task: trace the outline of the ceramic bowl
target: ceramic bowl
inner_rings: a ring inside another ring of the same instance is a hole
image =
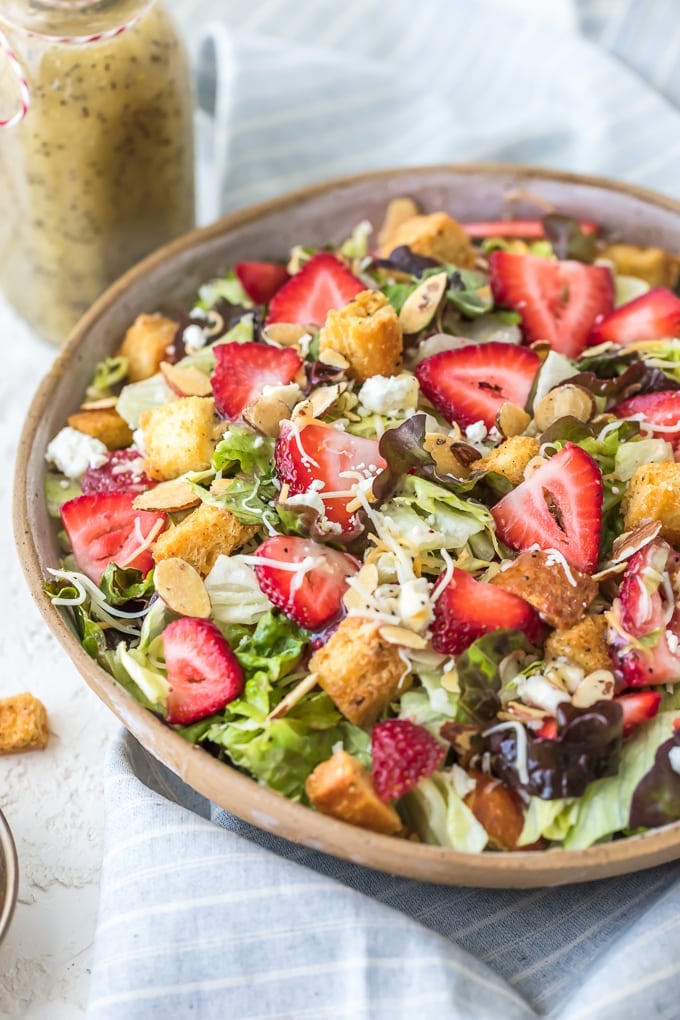
[[[462,220],[498,219],[511,209],[516,217],[537,215],[536,206],[521,197],[526,192],[575,217],[599,222],[609,236],[680,252],[680,204],[662,196],[612,181],[513,165],[454,165],[384,171],[323,183],[229,215],[209,227],[192,232],[144,260],[110,288],[80,322],[33,401],[22,436],[15,483],[15,530],[17,545],[30,588],[46,620],[87,683],[149,751],[203,795],[250,823],[293,841],[384,871],[438,883],[511,888],[543,886],[595,879],[643,869],[680,857],[680,823],[581,851],[567,851],[467,854],[375,834],[327,817],[283,798],[189,744],[138,704],[86,655],[66,622],[40,590],[46,569],[59,560],[53,524],[48,518],[42,495],[45,445],[77,407],[96,362],[113,352],[127,327],[139,313],[190,302],[199,284],[239,260],[285,257],[292,243],[324,244],[343,240],[355,223],[366,218],[378,226],[391,197],[411,194],[426,212],[443,209]]]
[[[9,927],[13,914],[18,893],[19,877],[18,861],[14,842],[11,831],[4,816],[0,811],[0,943]]]

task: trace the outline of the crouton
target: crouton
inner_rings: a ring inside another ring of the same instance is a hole
[[[343,750],[339,750],[329,759],[319,764],[306,780],[305,789],[311,803],[320,812],[357,826],[388,835],[398,833],[402,828],[402,823],[394,807],[379,800],[372,784],[371,777],[358,760]]]
[[[207,397],[186,397],[172,400],[140,415],[140,427],[142,431],[145,452],[145,470],[148,476],[159,481],[175,478],[191,470],[196,471],[207,469],[210,465],[215,446],[214,431],[214,400]]]
[[[523,803],[517,792],[494,778],[479,771],[471,770],[468,775],[475,780],[475,788],[464,798],[466,804],[489,835],[489,844],[494,850],[513,851],[519,849],[518,842],[524,827],[525,813]],[[538,843],[520,849],[542,849],[543,841]]]
[[[110,451],[129,447],[132,442],[132,432],[127,423],[114,408],[106,408],[81,411],[68,416],[68,425],[77,430],[101,441]]]
[[[187,562],[203,577],[209,573],[219,555],[229,555],[247,542],[258,531],[256,526],[242,524],[230,510],[203,502],[198,508],[192,511],[178,524],[162,533],[151,548],[155,563],[170,558],[177,557]]]
[[[619,243],[609,245],[599,253],[600,257],[613,261],[617,274],[634,276],[646,281],[652,287],[665,287],[673,289],[677,284],[680,273],[680,261],[677,256],[657,247],[642,247],[630,244]]]
[[[403,346],[402,330],[396,312],[382,293],[368,290],[360,293],[342,309],[330,311],[320,334],[320,353],[333,351],[343,356],[349,364],[348,375],[362,382],[374,375],[391,376],[399,372],[401,365]]]
[[[397,247],[408,246],[414,253],[463,268],[472,268],[475,264],[475,253],[464,228],[455,220],[444,212],[437,212],[426,215],[417,215],[405,221],[394,230],[389,240],[381,249],[381,255],[386,258]]]
[[[15,753],[46,748],[48,744],[48,728],[47,713],[43,704],[31,694],[27,692],[0,700],[0,754]]]
[[[524,479],[524,472],[529,462],[539,453],[540,445],[538,439],[528,436],[518,435],[507,439],[484,456],[470,464],[471,471],[480,470],[502,474],[515,486],[520,484]]]
[[[546,657],[563,658],[583,669],[586,674],[602,669],[611,670],[611,660],[605,638],[607,622],[603,614],[586,616],[572,627],[554,631],[547,640],[545,646]]]
[[[405,691],[410,682],[407,663],[400,656],[398,646],[390,644],[379,636],[380,624],[366,618],[346,617],[324,646],[316,651],[310,662],[310,671],[319,674],[318,682],[349,721],[360,726],[370,725],[396,695]]]
[[[128,367],[128,382],[136,382],[151,377],[160,371],[161,362],[168,360],[168,351],[172,347],[178,326],[176,322],[159,314],[143,314],[138,316],[125,335],[119,354],[127,359]]]
[[[598,585],[591,577],[570,565],[567,572],[562,563],[551,551],[528,550],[520,553],[510,566],[495,575],[491,582],[522,598],[533,606],[550,626],[561,628],[571,627],[583,617],[586,610],[598,593]]]
[[[623,502],[624,522],[624,531],[632,531],[639,525],[652,521],[659,521],[662,526],[660,535],[673,545],[680,545],[680,463],[673,461],[643,465],[636,470],[631,479]]]

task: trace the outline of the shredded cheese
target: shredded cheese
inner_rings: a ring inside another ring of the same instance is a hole
[[[508,721],[496,725],[483,732],[482,736],[486,737],[492,734],[512,729],[516,732],[516,759],[515,763],[520,781],[522,784],[527,784],[529,780],[528,767],[528,755],[526,731],[524,727],[520,722]]]

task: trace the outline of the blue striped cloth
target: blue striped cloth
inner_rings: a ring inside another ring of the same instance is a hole
[[[424,1010],[430,1020],[673,1020],[680,1017],[680,866],[561,890],[509,891],[444,888],[387,876],[292,845],[254,829],[206,802],[151,758],[131,737],[122,734],[110,752],[107,770],[105,855],[89,1014],[95,1020],[326,1020],[407,1020]],[[175,12],[195,40],[201,119],[203,218],[326,177],[375,167],[453,160],[514,160],[616,176],[680,195],[680,12],[677,0],[579,0],[572,13],[583,34],[562,32],[507,12],[498,0],[343,0],[229,0],[226,11],[211,0],[174,0]]]

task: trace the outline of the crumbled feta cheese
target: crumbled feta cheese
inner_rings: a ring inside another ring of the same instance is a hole
[[[398,417],[407,411],[414,410],[417,406],[419,389],[417,379],[411,373],[403,373],[397,376],[389,377],[378,375],[368,378],[362,385],[358,395],[360,403],[367,411],[391,417]]]
[[[472,443],[481,443],[487,436],[487,429],[483,421],[480,420],[466,427],[465,432],[466,438]]]
[[[536,674],[526,677],[519,677],[515,680],[519,697],[527,704],[541,709],[554,715],[559,704],[570,701],[569,695],[552,684],[541,674]]]
[[[399,615],[405,627],[419,631],[425,629],[431,621],[433,616],[430,598],[430,584],[424,577],[406,582],[400,586],[399,597]]]
[[[138,428],[133,433],[132,440],[132,444],[139,452],[141,456],[146,456],[147,452],[144,443],[144,437],[142,429]]]
[[[198,324],[191,324],[184,329],[183,336],[184,347],[193,350],[201,349],[207,342],[208,338],[206,333]]]
[[[66,477],[74,479],[83,475],[88,468],[96,468],[102,466],[107,460],[107,448],[102,442],[71,427],[67,426],[60,431],[48,445],[45,456],[47,461],[51,463]]]
[[[680,746],[675,746],[670,749],[669,754],[669,762],[673,771],[680,774]]]
[[[317,491],[308,490],[307,492],[288,496],[285,501],[286,506],[305,506],[317,511],[322,517],[325,513],[325,506]]]
[[[475,789],[476,781],[469,776],[461,766],[454,764],[450,771],[452,782],[454,789],[460,798],[463,799]]]
[[[670,630],[666,630],[666,636],[667,644],[671,654],[677,654],[680,642],[676,634]]]

